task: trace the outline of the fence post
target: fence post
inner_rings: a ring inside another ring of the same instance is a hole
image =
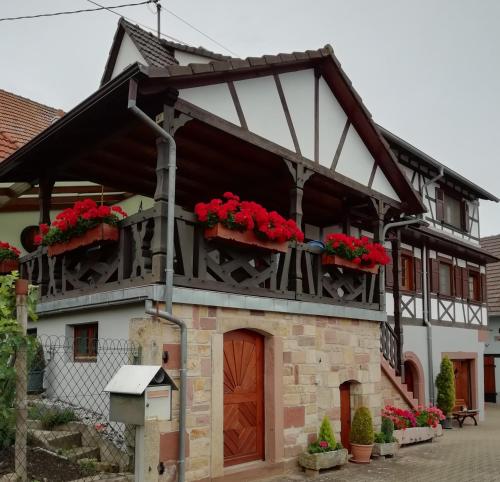
[[[28,375],[27,364],[27,349],[26,344],[22,344],[18,350],[15,363],[16,379],[16,408],[17,412],[16,417],[15,454],[15,472],[19,481],[23,482],[27,482],[28,478],[27,467],[27,379]],[[16,313],[17,321],[22,331],[23,336],[26,336],[27,328],[27,319],[28,315],[27,308],[28,280],[20,279],[16,281],[15,289],[16,297]]]

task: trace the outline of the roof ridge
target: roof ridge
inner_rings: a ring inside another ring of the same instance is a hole
[[[62,115],[66,112],[62,109],[50,106],[21,95],[8,91],[4,89],[0,88],[0,93],[2,92],[11,96],[13,96],[28,102],[32,104],[37,104],[35,105],[40,106],[55,112],[57,113],[61,113]]]

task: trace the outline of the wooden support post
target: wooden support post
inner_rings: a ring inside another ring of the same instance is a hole
[[[284,160],[294,180],[294,185],[290,191],[290,217],[295,220],[297,226],[301,229],[303,229],[303,203],[304,185],[314,172],[300,164],[294,164],[285,158]],[[292,289],[294,289],[296,293],[301,294],[302,292],[302,256],[303,252],[301,248],[297,247],[295,253],[294,268],[290,271],[293,278]]]
[[[17,478],[20,482],[25,482],[28,480],[27,461],[27,379],[28,375],[27,358],[27,349],[24,343],[18,349],[15,362],[16,382],[16,427],[15,450],[15,471]],[[16,283],[16,311],[17,321],[21,329],[23,336],[26,336],[28,312],[27,307],[28,281],[20,279]]]
[[[402,348],[403,346],[403,328],[401,322],[401,311],[400,288],[400,250],[401,238],[400,231],[399,228],[391,240],[393,265],[393,277],[394,281],[393,286],[394,308],[394,331],[396,335],[397,344],[396,351],[396,373],[401,376],[403,382],[404,384],[404,368]]]
[[[373,227],[374,237],[374,241],[383,244],[385,241],[383,232],[384,228],[385,216],[390,206],[385,205],[383,201],[371,199],[376,211],[376,219]],[[380,311],[385,311],[386,307],[385,292],[385,266],[381,266],[380,269],[378,279],[378,287]]]
[[[39,207],[40,205],[39,214],[39,223],[50,224],[51,220],[50,217],[51,203],[52,193],[55,181],[51,176],[44,176],[39,179]]]

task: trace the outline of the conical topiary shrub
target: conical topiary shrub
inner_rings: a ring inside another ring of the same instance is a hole
[[[393,436],[394,429],[394,425],[393,421],[389,418],[385,417],[382,417],[381,430],[382,434],[384,435],[384,439],[385,443],[392,443],[394,440],[394,434]]]
[[[322,421],[319,432],[318,438],[318,442],[324,441],[328,443],[329,446],[333,451],[336,447],[336,441],[335,437],[329,418],[325,415]]]
[[[350,438],[351,444],[351,448],[353,456],[351,461],[357,463],[369,463],[372,451],[374,440],[373,420],[370,410],[366,407],[359,407],[356,411],[351,426]]]
[[[447,417],[449,417],[455,405],[455,386],[453,365],[450,359],[446,356],[444,356],[441,362],[440,371],[436,378],[436,386],[438,391],[437,396],[437,405]]]

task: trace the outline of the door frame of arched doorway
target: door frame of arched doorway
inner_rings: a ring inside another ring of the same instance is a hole
[[[413,398],[417,399],[420,405],[425,405],[425,375],[423,367],[417,355],[414,352],[408,351],[404,353],[403,358],[404,363],[408,362],[412,366],[414,379],[413,380],[414,385]]]
[[[224,356],[223,348],[224,338],[224,333],[241,329],[253,330],[264,336],[264,407],[265,417],[264,421],[265,427],[264,431],[265,457],[264,463],[273,463],[280,462],[284,455],[284,440],[283,393],[283,339],[249,323],[245,323],[240,326],[229,326],[220,333],[214,333],[211,340],[212,350],[212,367],[211,406],[211,477],[220,477],[224,475],[224,441],[223,437],[224,419],[224,388],[223,384]],[[233,472],[240,466],[234,465],[226,468]]]

